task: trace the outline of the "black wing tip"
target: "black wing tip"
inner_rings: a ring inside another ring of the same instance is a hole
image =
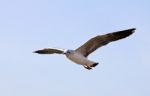
[[[136,28],[129,28],[131,29],[123,30],[124,31],[132,34],[133,33],[135,32]]]
[[[127,31],[131,31],[129,32],[134,33],[136,29],[137,28],[131,28],[129,29],[125,30]]]
[[[112,33],[111,33],[113,37],[112,36],[111,41],[114,41],[125,38],[129,36],[134,33],[134,31],[137,29],[135,28],[131,28],[129,29],[124,30],[120,31],[119,31]]]
[[[64,54],[64,51],[56,50],[43,49],[42,50],[38,50],[33,52],[33,53],[44,54],[52,54],[56,53],[59,54]]]
[[[136,30],[136,28],[129,28],[131,29],[127,29],[130,30]]]
[[[44,54],[46,53],[42,50],[36,50],[38,51],[34,51],[33,53]]]
[[[123,31],[126,32],[127,37],[128,36],[134,33],[136,29],[137,28],[131,28]]]
[[[134,33],[136,29],[137,28],[131,28],[129,29],[124,30],[120,31],[114,33],[116,33],[128,36]]]
[[[38,51],[33,51],[33,53],[38,53]]]

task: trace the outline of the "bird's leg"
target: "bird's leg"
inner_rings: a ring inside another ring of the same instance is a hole
[[[85,66],[83,67],[89,70],[93,69],[92,68],[86,65],[82,65]]]

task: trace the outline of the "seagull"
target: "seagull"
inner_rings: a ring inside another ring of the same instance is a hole
[[[132,29],[128,29],[120,31],[109,33],[103,35],[99,35],[92,38],[85,43],[81,46],[78,48],[74,50],[69,50],[71,49],[65,50],[54,48],[45,48],[40,50],[34,51],[34,53],[43,54],[54,54],[54,53],[58,54],[62,54],[64,55],[70,60],[77,64],[81,65],[85,68],[89,70],[93,68],[94,67],[96,67],[99,63],[88,59],[87,57],[93,52],[97,49],[113,41],[116,41],[127,37],[131,35],[136,29],[137,28],[130,28]]]

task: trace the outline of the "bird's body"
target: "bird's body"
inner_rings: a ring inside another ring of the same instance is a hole
[[[91,66],[94,66],[92,65],[98,63],[93,61],[92,61],[88,59],[81,54],[75,51],[76,50],[70,50],[72,51],[65,54],[67,58],[74,62],[74,63],[82,65],[85,67],[90,69]]]
[[[66,54],[66,57],[72,61],[78,64],[84,65],[85,64],[89,62],[87,58],[86,58],[82,55],[81,54],[76,52],[75,50],[74,52],[72,52],[68,54]]]
[[[129,29],[121,31],[110,33],[103,35],[99,35],[89,40],[84,44],[80,47],[75,50],[69,50],[65,51],[60,49],[50,48],[48,48],[40,50],[35,51],[35,53],[44,54],[54,54],[52,53],[62,54],[66,55],[66,57],[75,63],[82,65],[87,69],[92,69],[92,67],[94,67],[98,65],[98,63],[90,60],[88,59],[87,58],[88,55],[93,52],[100,47],[105,45],[113,41],[114,41],[125,38],[132,34],[134,32],[135,28],[131,28],[133,29]]]

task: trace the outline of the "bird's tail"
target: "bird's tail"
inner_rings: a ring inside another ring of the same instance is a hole
[[[89,67],[95,67],[100,63],[94,63]]]

